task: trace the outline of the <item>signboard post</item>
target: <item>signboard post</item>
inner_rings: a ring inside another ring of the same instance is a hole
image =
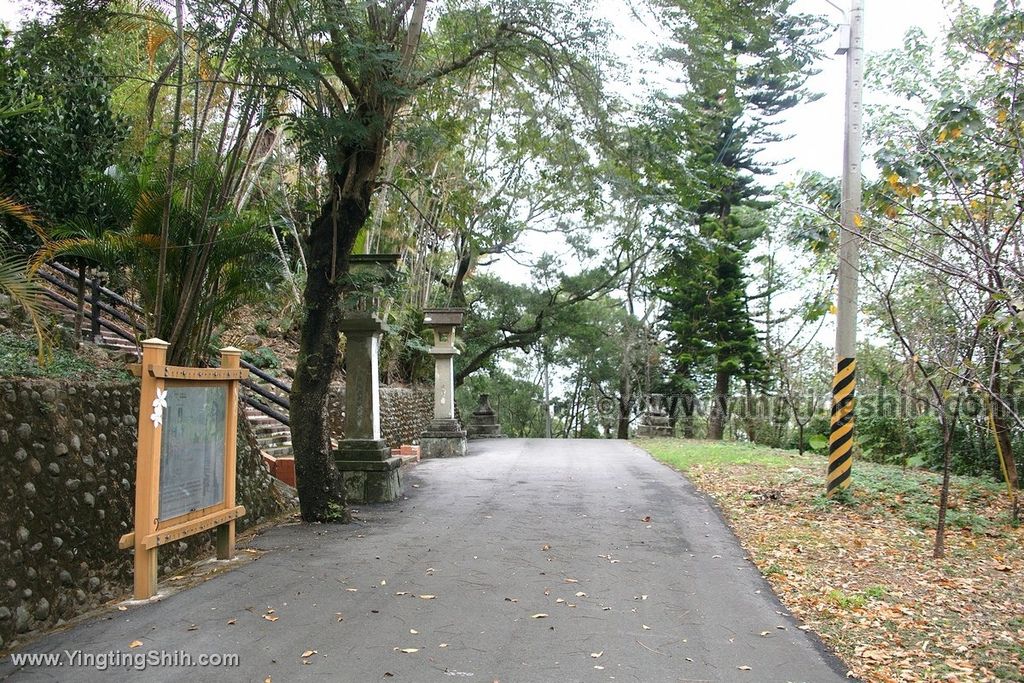
[[[141,389],[138,434],[134,532],[121,536],[120,549],[134,548],[134,595],[137,600],[154,596],[157,588],[157,547],[216,527],[217,559],[231,559],[235,544],[235,520],[245,514],[244,506],[235,505],[235,490],[238,384],[249,372],[240,368],[241,350],[230,347],[221,350],[221,368],[187,368],[166,365],[167,342],[157,339],[143,341],[143,358],[137,372],[141,375]]]

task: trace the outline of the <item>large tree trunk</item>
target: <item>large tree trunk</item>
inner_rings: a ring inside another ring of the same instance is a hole
[[[745,429],[748,440],[752,443],[757,443],[760,433],[758,419],[759,416],[755,407],[751,382],[748,379],[745,383],[745,416],[744,414]]]
[[[467,308],[468,304],[465,292],[465,281],[471,269],[473,258],[469,249],[467,248],[466,253],[460,256],[452,289],[451,306],[458,308]]]
[[[307,242],[308,271],[304,294],[305,314],[302,326],[295,378],[290,397],[290,417],[301,517],[308,522],[349,521],[341,477],[334,464],[326,413],[330,383],[338,363],[341,319],[340,301],[348,268],[348,258],[357,235],[369,216],[369,185],[364,200],[338,197],[336,188],[311,229]]]
[[[721,370],[716,373],[715,386],[709,413],[708,426],[708,438],[712,440],[723,440],[724,431],[727,414],[727,406],[729,386],[731,377],[730,373]]]
[[[630,412],[630,408],[629,403],[620,397],[618,404],[619,409],[617,419],[616,438],[625,440],[629,438]]]

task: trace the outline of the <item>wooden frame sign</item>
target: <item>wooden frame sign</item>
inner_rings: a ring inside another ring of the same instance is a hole
[[[136,373],[142,377],[138,431],[134,532],[121,536],[120,549],[134,548],[134,595],[136,599],[150,599],[157,591],[158,547],[216,527],[217,559],[231,559],[235,546],[235,520],[245,514],[245,507],[235,504],[236,458],[239,382],[248,376],[248,371],[240,368],[241,350],[231,347],[221,349],[221,368],[191,368],[166,365],[167,343],[157,338],[142,342],[143,356]]]

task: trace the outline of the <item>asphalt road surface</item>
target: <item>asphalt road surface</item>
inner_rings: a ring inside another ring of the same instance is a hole
[[[0,662],[0,678],[15,681],[272,681],[415,682],[718,681],[842,681],[845,668],[783,609],[712,505],[683,478],[628,443],[615,441],[491,440],[472,443],[468,458],[422,462],[405,475],[406,495],[399,503],[360,508],[356,524],[340,526],[294,524],[272,528],[247,545],[264,552],[256,560],[152,604],[116,610],[29,644],[19,652],[59,654],[60,664],[15,667],[9,657]],[[237,655],[237,666],[199,666],[201,655]],[[157,663],[141,670],[144,656]],[[82,652],[74,667],[69,653]]]

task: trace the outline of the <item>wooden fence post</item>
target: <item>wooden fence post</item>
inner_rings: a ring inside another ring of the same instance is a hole
[[[134,593],[136,599],[148,599],[157,592],[158,558],[158,548],[145,548],[144,541],[146,537],[156,532],[159,521],[159,499],[161,427],[149,417],[152,411],[148,409],[157,396],[157,392],[164,389],[164,380],[153,376],[148,370],[154,366],[165,365],[168,344],[162,340],[154,338],[142,342],[143,350],[141,379],[135,499],[134,569]]]
[[[239,380],[228,381],[225,434],[224,504],[227,509],[235,508],[236,486],[236,443],[237,439]],[[233,519],[217,527],[217,559],[228,560],[234,556],[235,544],[235,520]],[[241,350],[234,347],[226,347],[221,350],[221,368],[235,370],[240,369]]]

